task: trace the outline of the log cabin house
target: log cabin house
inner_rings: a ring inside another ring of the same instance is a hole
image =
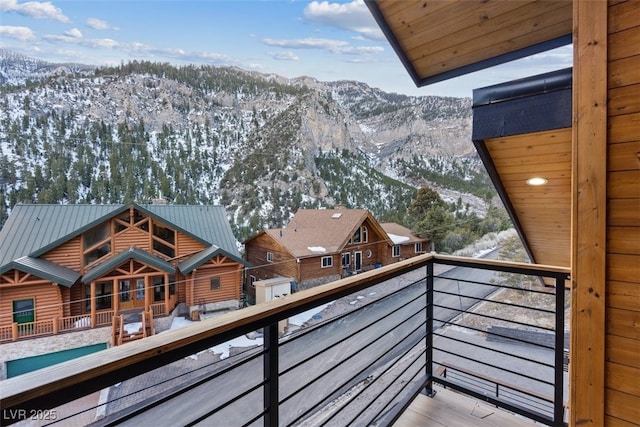
[[[503,1],[481,2],[364,0],[413,81],[419,87],[573,43],[573,69],[474,92],[474,141],[521,235],[534,262],[571,267],[571,299],[569,407],[568,425],[637,425],[640,420],[640,20],[640,3],[636,0],[581,1]],[[521,98],[515,95],[522,91],[531,82],[535,89]],[[531,177],[547,184],[537,187],[526,184]]]
[[[189,309],[204,307],[209,309],[238,308],[244,265],[223,208],[216,206],[145,205],[132,203],[123,205],[44,205],[16,204],[0,234],[0,339],[4,341],[29,336],[49,334],[83,328],[111,325],[115,314],[134,312],[150,312],[155,316],[167,315],[180,303],[185,303]]]
[[[253,281],[273,278],[279,276],[294,278],[298,288],[305,289],[400,260],[403,257],[409,257],[422,253],[422,248],[428,244],[428,239],[421,239],[414,236],[404,227],[388,225],[390,231],[396,231],[395,242],[367,209],[303,209],[298,211],[285,228],[263,230],[245,241],[245,258],[253,266],[249,272],[249,286]]]

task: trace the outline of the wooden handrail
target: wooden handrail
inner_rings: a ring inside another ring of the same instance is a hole
[[[5,410],[52,408],[89,394],[229,340],[238,336],[257,330],[312,308],[332,301],[425,266],[435,260],[442,260],[444,264],[484,267],[489,260],[442,256],[431,254],[425,254],[376,269],[266,302],[195,323],[189,327],[173,330],[157,335],[55,365],[48,368],[45,376],[42,371],[27,373],[4,381],[0,390],[0,406]],[[530,264],[504,263],[500,261],[491,261],[490,268],[501,265],[512,268],[534,269],[542,274],[568,273],[567,269],[556,267],[545,268]]]
[[[112,347],[103,351],[48,367],[46,375],[36,371],[5,380],[0,388],[0,406],[4,409],[43,409],[55,407],[161,366],[241,335],[261,328],[290,316],[303,312],[310,308],[324,304],[426,265],[432,260],[432,254],[427,254],[292,294],[270,301],[195,323],[189,327],[172,330],[121,346]],[[26,407],[26,403],[37,407]]]

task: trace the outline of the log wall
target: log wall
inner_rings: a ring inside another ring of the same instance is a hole
[[[640,422],[640,3],[636,1],[617,2],[611,1],[608,10],[607,90],[608,94],[607,117],[607,199],[606,292],[605,381],[604,411],[606,424],[614,425]]]

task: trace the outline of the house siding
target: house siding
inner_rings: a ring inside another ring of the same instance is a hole
[[[195,304],[199,304],[204,301],[210,303],[231,300],[240,300],[240,276],[237,269],[232,266],[223,267],[207,266],[198,269],[197,275],[194,284],[194,288]],[[220,278],[220,289],[211,290],[211,279],[216,277]]]
[[[35,309],[35,322],[63,316],[62,303],[61,296],[57,286],[55,286],[51,283],[37,284],[29,284],[28,282],[21,286],[13,286],[10,288],[0,287],[0,319],[0,326],[6,326],[13,323],[13,300],[34,299]]]
[[[295,258],[290,254],[276,241],[267,234],[262,234],[255,237],[250,243],[245,246],[245,259],[253,266],[248,269],[248,275],[253,275],[259,280],[272,278],[278,276],[293,277],[300,282],[299,268]],[[267,252],[273,253],[273,262],[267,261]]]
[[[300,274],[299,281],[301,289],[305,289],[311,280],[326,277],[341,277],[341,259],[339,255],[326,255],[315,257],[300,259]],[[325,256],[332,256],[332,267],[322,267],[322,258]]]
[[[82,261],[80,245],[80,237],[78,236],[59,246],[48,252],[41,257],[42,258],[57,264],[76,271],[81,271],[82,265]]]
[[[640,360],[640,218],[640,169],[637,154],[640,150],[640,50],[640,9],[637,2],[609,3],[608,36],[608,85],[607,184],[607,244],[606,265],[607,289],[606,296],[605,395],[604,410],[606,424],[636,423],[640,418]]]
[[[136,247],[152,254],[150,234],[141,230],[133,228],[128,228],[128,229],[116,235],[114,239],[115,240],[114,247],[111,254],[115,255],[132,247]]]

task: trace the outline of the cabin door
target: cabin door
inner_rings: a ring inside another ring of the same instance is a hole
[[[119,284],[120,300],[120,309],[124,310],[139,307],[144,307],[145,301],[145,282],[144,278],[137,278],[139,279],[128,280],[120,280]]]
[[[362,268],[362,252],[360,251],[356,252],[354,252],[354,270],[355,272],[359,272]]]

